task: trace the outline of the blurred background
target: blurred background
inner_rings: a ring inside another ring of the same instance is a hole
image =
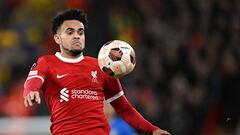
[[[49,135],[49,127],[48,112],[44,103],[34,108],[24,108],[22,95],[23,85],[31,66],[40,55],[53,54],[58,50],[58,46],[54,43],[50,29],[52,17],[60,10],[73,7],[82,9],[88,14],[89,26],[86,32],[86,48],[85,55],[96,57],[101,46],[109,40],[117,39],[124,40],[131,44],[135,50],[137,57],[137,65],[133,72],[121,80],[125,94],[134,107],[148,120],[154,124],[169,131],[174,135],[240,135],[240,72],[239,68],[240,54],[240,0],[234,0],[113,0],[13,0],[0,0],[0,135]]]

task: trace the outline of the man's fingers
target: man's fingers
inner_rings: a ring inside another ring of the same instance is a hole
[[[41,103],[41,99],[39,93],[40,92],[35,92],[34,97],[35,95],[35,100],[39,105]]]
[[[38,91],[31,91],[26,97],[25,95],[24,102],[25,107],[32,106],[34,102],[35,104],[35,102],[39,104],[41,103],[41,100],[40,95]]]
[[[28,107],[28,105],[26,97],[24,99],[24,103],[25,107]]]
[[[167,135],[171,135],[169,132],[165,131],[164,130],[164,134]]]
[[[169,132],[165,131],[163,131],[162,135],[171,135]]]
[[[34,98],[35,92],[30,92],[29,95],[30,95],[30,99],[33,100],[34,100]]]
[[[170,133],[164,130],[162,130],[161,133],[161,135],[172,135]]]
[[[154,131],[153,134],[154,135],[172,135],[170,133],[166,131],[161,129],[158,129]]]
[[[27,102],[29,106],[32,106],[33,104],[31,98],[31,94],[29,92],[29,94],[26,99],[27,99]]]

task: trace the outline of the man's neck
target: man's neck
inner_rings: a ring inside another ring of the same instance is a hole
[[[82,53],[81,53],[78,55],[74,56],[69,54],[65,52],[60,52],[60,54],[61,56],[66,58],[73,59],[78,58],[84,54]]]

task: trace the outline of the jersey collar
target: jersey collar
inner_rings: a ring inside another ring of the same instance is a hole
[[[59,53],[61,52],[56,52],[55,55],[57,58],[64,62],[71,63],[75,63],[79,62],[84,59],[84,57],[82,53],[79,57],[75,58],[72,58],[74,59],[64,57]]]

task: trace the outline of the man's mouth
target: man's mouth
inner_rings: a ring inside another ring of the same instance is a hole
[[[81,43],[77,41],[72,43],[74,45],[81,45]]]

